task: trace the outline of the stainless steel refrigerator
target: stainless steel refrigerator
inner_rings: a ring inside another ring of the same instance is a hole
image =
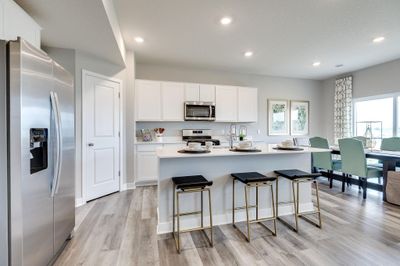
[[[0,265],[47,265],[53,261],[71,235],[75,224],[75,172],[74,94],[73,77],[45,53],[21,39],[15,41],[0,41],[0,99],[1,103],[0,118],[0,257]]]

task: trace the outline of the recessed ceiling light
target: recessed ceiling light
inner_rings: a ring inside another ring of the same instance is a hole
[[[246,51],[244,54],[245,57],[251,57],[253,54],[253,52],[251,51]]]
[[[232,18],[230,17],[226,17],[228,16],[221,18],[220,23],[223,25],[227,25],[231,24],[232,20]]]
[[[319,62],[315,62],[312,64],[315,68],[316,67],[320,66],[321,63]]]
[[[135,37],[134,40],[138,43],[143,43],[144,41],[145,40],[141,37]]]
[[[383,37],[376,37],[378,38],[374,38],[373,41],[375,43],[379,43],[385,40],[385,38]]]

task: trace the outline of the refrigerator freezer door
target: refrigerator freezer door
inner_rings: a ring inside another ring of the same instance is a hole
[[[53,69],[52,60],[43,52],[24,41],[10,42],[10,121],[10,136],[9,140],[10,150],[10,207],[12,224],[10,222],[11,242],[11,265],[47,265],[53,256],[54,252],[53,241],[54,230],[53,215],[53,199],[50,194],[51,184],[53,177],[53,144],[51,140],[54,133],[49,96],[53,85]],[[31,129],[47,129],[49,133],[48,149],[48,167],[32,174],[30,170],[32,156],[30,135]]]
[[[61,120],[60,126],[62,139],[61,152],[60,175],[57,182],[54,200],[54,249],[57,253],[63,245],[65,241],[73,231],[75,224],[75,167],[74,163],[75,157],[75,142],[74,119],[74,94],[73,79],[71,75],[60,66],[55,61],[53,66],[54,82],[54,86],[53,90],[58,98],[58,107]]]

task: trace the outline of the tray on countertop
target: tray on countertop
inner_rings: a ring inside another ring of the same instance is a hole
[[[243,148],[235,147],[228,150],[231,150],[229,151],[238,152],[260,152],[263,150],[255,148],[248,149],[250,148]]]
[[[182,153],[195,154],[210,153],[212,151],[204,149],[200,150],[196,150],[182,149],[183,150],[178,150],[178,153]]]
[[[297,147],[285,147],[277,146],[272,149],[279,150],[294,151],[303,151],[304,149],[305,148]]]

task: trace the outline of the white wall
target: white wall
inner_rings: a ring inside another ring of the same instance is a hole
[[[134,131],[133,114],[133,87],[135,74],[134,53],[130,51],[126,51],[127,68],[116,65],[80,51],[59,48],[45,47],[45,51],[60,64],[74,75],[75,79],[75,99],[76,111],[75,115],[76,147],[76,198],[81,199],[83,194],[82,187],[82,166],[81,162],[82,158],[82,69],[103,75],[122,80],[123,84],[122,97],[124,99],[123,106],[123,110],[124,128],[122,129],[124,153],[122,160],[124,160],[124,169],[122,169],[123,183],[125,184],[133,182],[133,149]]]
[[[170,81],[194,82],[231,85],[257,87],[259,99],[258,102],[258,123],[254,124],[248,124],[248,133],[259,139],[264,139],[270,142],[275,142],[289,137],[267,137],[267,99],[279,99],[310,100],[310,135],[320,135],[324,130],[321,126],[323,119],[320,111],[322,107],[321,101],[322,95],[321,82],[311,80],[286,78],[238,73],[221,71],[198,69],[191,69],[180,67],[163,66],[144,64],[137,64],[136,73],[136,78],[141,79],[148,79]],[[215,135],[220,135],[221,132],[228,129],[229,124],[209,122],[171,123],[167,122],[161,123],[142,122],[137,124],[137,129],[143,128],[166,127],[166,136],[177,136],[181,128],[209,128],[213,129]],[[257,135],[258,128],[262,133]]]
[[[41,27],[16,3],[12,0],[0,0],[0,39],[11,40],[16,40],[18,36],[30,42],[30,43],[40,49],[41,39]]]
[[[353,98],[359,98],[400,92],[400,59],[393,61],[356,71],[348,74],[353,76]],[[323,94],[324,118],[324,130],[323,135],[328,137],[328,139],[332,141],[334,137],[333,117],[334,105],[334,99],[335,77],[322,82]]]

